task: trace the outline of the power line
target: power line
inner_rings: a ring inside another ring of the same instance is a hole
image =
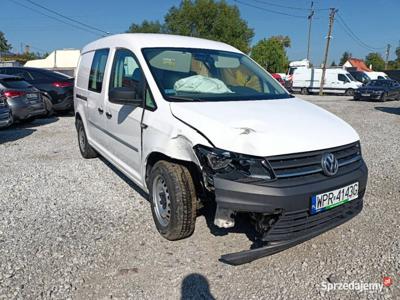
[[[47,17],[62,23],[73,27],[78,29],[84,31],[88,32],[97,36],[100,36],[100,34],[79,26],[67,22],[55,17],[42,12],[36,9],[23,4],[17,1],[13,0],[8,0],[11,2],[15,4],[25,8],[29,10],[33,11],[39,14]]]
[[[337,15],[339,19],[339,22],[345,30],[346,33],[355,41],[361,46],[368,49],[369,50],[381,50],[385,48],[386,47],[374,47],[367,44],[362,41],[351,29],[344,20],[339,13]]]
[[[276,7],[288,9],[294,10],[309,11],[309,9],[301,7],[297,7],[289,6],[278,4],[272,2],[260,0],[251,0],[253,1],[262,4],[264,4]],[[316,11],[320,11],[329,10],[329,8],[321,8],[317,9],[313,9]]]
[[[271,13],[288,16],[291,17],[305,19],[308,17],[305,15],[298,15],[287,13],[280,11],[269,9],[255,5],[251,4],[238,0],[234,0],[234,1],[243,5],[261,10]]]
[[[41,5],[31,0],[26,0],[24,1],[28,2],[33,5],[43,9],[56,15],[68,20],[72,22],[74,22],[84,27],[86,27],[92,30],[94,30],[102,33],[107,35],[111,33],[95,27],[94,27],[85,23],[81,22],[77,20],[64,15],[58,12]]]

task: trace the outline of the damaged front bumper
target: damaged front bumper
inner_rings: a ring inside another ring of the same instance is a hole
[[[363,160],[361,166],[352,172],[317,182],[284,187],[250,184],[229,180],[217,175],[213,178],[215,191],[215,198],[218,208],[238,212],[248,212],[263,217],[258,226],[258,231],[263,230],[261,240],[262,246],[255,249],[223,255],[221,261],[235,265],[251,262],[256,259],[276,253],[312,238],[349,220],[362,210],[363,200],[367,182],[368,170]],[[329,210],[312,215],[310,212],[311,208],[311,196],[343,187],[354,182],[359,182],[359,198]]]

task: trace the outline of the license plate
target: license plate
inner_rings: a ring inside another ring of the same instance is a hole
[[[363,93],[362,96],[367,97],[369,97],[371,95],[367,93]]]
[[[359,183],[357,182],[350,185],[331,191],[312,196],[311,201],[311,214],[315,214],[319,212],[334,208],[345,203],[358,198],[358,193]]]
[[[38,95],[36,94],[26,94],[27,99],[32,100],[36,100],[38,97]]]

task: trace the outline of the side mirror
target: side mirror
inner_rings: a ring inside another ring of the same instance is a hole
[[[114,88],[109,91],[109,101],[113,103],[125,105],[139,105],[143,102],[142,96],[138,89],[133,87],[116,87],[118,88]]]

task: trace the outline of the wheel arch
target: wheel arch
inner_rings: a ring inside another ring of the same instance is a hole
[[[204,190],[203,189],[203,185],[201,169],[197,163],[193,161],[174,158],[158,151],[151,152],[146,158],[145,163],[144,181],[148,189],[149,185],[148,179],[152,168],[157,162],[162,160],[181,165],[185,166],[189,171],[191,175],[196,188],[196,192],[198,196],[202,194]]]

